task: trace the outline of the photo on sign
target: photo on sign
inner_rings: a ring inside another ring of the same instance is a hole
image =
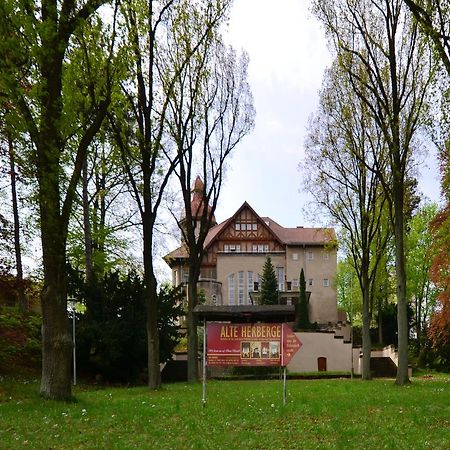
[[[250,342],[245,341],[241,343],[241,358],[250,358]]]
[[[261,348],[260,350],[261,343],[259,342],[251,342],[251,358],[255,358],[257,359],[261,358]]]
[[[269,349],[270,345],[269,342],[261,342],[261,358],[269,358],[270,354],[269,355],[270,350]]]
[[[280,356],[280,343],[278,342],[270,342],[270,358],[279,358]]]

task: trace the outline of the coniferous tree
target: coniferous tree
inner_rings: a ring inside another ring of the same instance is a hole
[[[264,305],[265,304],[271,305],[278,304],[278,283],[274,267],[271,260],[270,256],[267,256],[266,260],[263,267],[263,272],[261,281],[260,300],[260,304]]]
[[[309,299],[307,298],[306,291],[306,284],[303,267],[300,272],[299,285],[299,300],[296,306],[296,328],[301,329],[306,329],[310,327],[308,308]]]

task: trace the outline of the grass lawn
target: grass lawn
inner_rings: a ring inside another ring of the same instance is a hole
[[[80,386],[74,389],[77,402],[63,403],[41,400],[38,395],[38,383],[20,381],[0,377],[0,449],[126,449],[130,448],[151,449],[357,449],[450,449],[450,377],[434,375],[430,378],[415,378],[409,387],[396,387],[392,380],[381,379],[368,382],[347,379],[327,380],[288,380],[288,404],[282,407],[282,385],[280,381],[209,381],[207,385],[207,406],[202,408],[202,385],[171,384],[156,392],[141,388],[109,388],[97,389]]]

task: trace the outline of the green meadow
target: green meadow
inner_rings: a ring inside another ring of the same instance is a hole
[[[228,449],[450,449],[450,376],[436,375],[417,377],[407,387],[396,387],[392,379],[379,379],[368,382],[347,379],[317,380],[287,380],[287,406],[282,406],[282,382],[277,380],[257,381],[207,381],[207,404],[202,406],[202,384],[166,384],[160,391],[150,391],[144,387],[129,388],[80,386],[74,388],[75,401],[70,403],[42,400],[38,394],[38,382],[0,377],[0,449],[7,449]]]

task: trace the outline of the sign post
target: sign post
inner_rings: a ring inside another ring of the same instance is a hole
[[[206,404],[206,358],[207,338],[206,323],[206,319],[204,319],[203,324],[203,378],[202,399],[202,403],[204,407]]]

